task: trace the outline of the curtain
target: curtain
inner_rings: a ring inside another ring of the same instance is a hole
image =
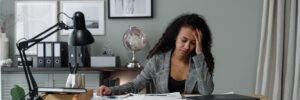
[[[257,72],[255,93],[267,96],[268,99],[273,100],[300,100],[300,52],[300,11],[299,7],[300,3],[298,0],[263,0],[263,12],[261,28],[261,35],[259,53]]]

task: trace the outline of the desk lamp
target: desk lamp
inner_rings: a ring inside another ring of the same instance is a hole
[[[61,21],[58,22],[58,23],[32,38],[27,40],[16,43],[16,45],[20,55],[22,64],[25,74],[29,90],[29,100],[34,100],[35,97],[38,97],[38,87],[36,82],[27,63],[27,59],[25,51],[27,50],[36,44],[40,42],[51,35],[58,31],[63,29],[66,30],[70,29],[74,29],[70,36],[69,34],[69,39],[68,43],[69,45],[78,46],[82,46],[90,44],[94,42],[94,39],[90,32],[87,29],[85,23],[84,14],[81,12],[78,11],[74,13],[73,17],[74,27],[70,27]],[[55,27],[57,28],[53,31],[47,34],[46,35],[45,33],[49,31]],[[42,36],[44,33],[45,35],[42,38]],[[36,99],[40,99],[42,98],[38,98]]]

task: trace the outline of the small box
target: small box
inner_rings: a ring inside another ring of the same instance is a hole
[[[117,56],[92,56],[91,59],[91,67],[118,67],[119,65],[119,57]]]
[[[33,57],[27,57],[27,65],[31,67],[33,66]],[[17,65],[19,67],[23,67],[23,65],[20,57],[18,57],[17,60],[18,60]]]

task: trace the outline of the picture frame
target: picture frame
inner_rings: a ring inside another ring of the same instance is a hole
[[[21,39],[30,39],[39,34],[50,27],[56,24],[58,19],[57,18],[57,1],[16,1],[15,4],[15,43],[16,43],[23,40]],[[37,53],[37,46],[34,46],[26,50],[26,54],[31,55],[36,55]],[[50,36],[43,40],[44,41],[57,41],[57,35],[55,32],[54,34]],[[17,48],[15,48],[15,55],[19,55]],[[46,12],[48,13],[43,13]]]
[[[85,22],[88,30],[93,34],[91,35],[104,35],[105,31],[105,23],[104,16],[105,12],[104,11],[104,7],[105,5],[104,0],[90,0],[86,1],[59,1],[60,7],[59,11],[62,12],[66,13],[68,16],[73,17],[73,15],[76,11],[80,11],[83,13],[84,13],[85,18]],[[60,18],[63,22],[69,26],[73,26],[73,20],[61,14],[60,13]],[[74,29],[71,29],[67,30],[61,30],[60,33],[62,35],[66,35],[70,34],[73,30]]]
[[[108,0],[108,18],[111,19],[129,18],[153,18],[153,0]]]

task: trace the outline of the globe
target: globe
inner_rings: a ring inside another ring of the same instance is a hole
[[[138,51],[144,48],[146,44],[146,40],[145,36],[146,37],[143,31],[139,28],[135,26],[130,26],[130,28],[124,33],[123,38],[123,43],[126,48],[133,51]]]
[[[136,62],[135,53],[138,51],[144,48],[146,44],[146,36],[143,31],[139,28],[135,26],[130,26],[130,28],[124,33],[122,41],[124,45],[127,49],[131,50],[132,54],[131,62],[127,63],[126,66],[128,68],[138,69],[138,71],[141,67],[141,66],[138,62],[137,60]]]

